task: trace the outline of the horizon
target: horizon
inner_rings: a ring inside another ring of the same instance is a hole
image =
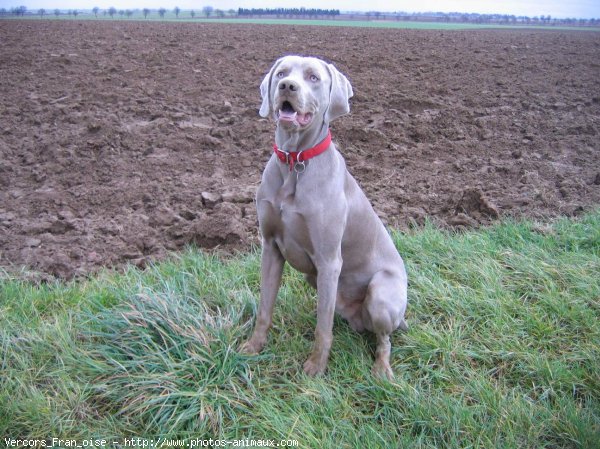
[[[204,6],[211,6],[215,9],[228,10],[242,8],[257,8],[274,9],[279,8],[336,9],[342,12],[376,12],[389,13],[393,12],[420,13],[434,13],[487,14],[510,15],[531,17],[550,16],[557,19],[572,18],[583,19],[600,18],[600,2],[589,0],[579,0],[566,4],[558,0],[528,0],[524,1],[510,0],[500,2],[492,0],[447,0],[443,1],[427,0],[375,0],[369,3],[370,7],[365,9],[363,0],[277,0],[224,0],[220,1],[206,0],[56,0],[0,0],[0,8],[10,9],[25,6],[29,12],[41,9],[54,10],[71,10],[90,11],[95,7],[105,10],[114,7],[119,10],[140,10],[144,8],[155,10],[162,8],[171,11],[178,6],[182,11],[193,10],[201,11]]]

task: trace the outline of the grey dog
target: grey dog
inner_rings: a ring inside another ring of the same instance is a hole
[[[354,94],[349,80],[333,66],[320,59],[310,57],[286,56],[276,61],[260,86],[262,101],[260,116],[274,118],[277,123],[274,152],[266,166],[256,198],[262,245],[260,305],[253,334],[241,347],[242,353],[253,354],[260,352],[265,345],[285,261],[305,275],[308,282],[317,289],[318,301],[314,348],[303,368],[308,375],[317,375],[325,371],[331,347],[334,312],[338,312],[357,331],[371,330],[377,337],[376,357],[372,372],[378,376],[393,378],[390,362],[390,334],[397,328],[408,329],[404,318],[407,302],[407,277],[404,264],[383,224],[376,214],[361,188],[347,170],[344,159],[330,139],[329,122],[349,112],[349,99]]]

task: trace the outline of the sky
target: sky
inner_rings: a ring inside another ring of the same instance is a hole
[[[0,7],[7,8],[23,5],[29,9],[36,11],[42,7],[48,10],[59,9],[90,9],[97,6],[104,10],[112,6],[118,9],[164,8],[171,9],[177,6],[183,10],[194,9],[199,11],[205,6],[211,6],[216,9],[259,8],[295,8],[304,7],[308,8],[339,9],[343,11],[390,11],[422,12],[433,11],[449,12],[509,14],[531,16],[550,15],[554,18],[600,18],[600,0],[449,0],[285,0],[0,0]]]

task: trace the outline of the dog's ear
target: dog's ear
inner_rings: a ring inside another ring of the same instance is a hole
[[[262,103],[260,108],[259,113],[261,117],[268,117],[271,111],[271,97],[270,99],[271,83],[272,77],[275,71],[280,64],[283,58],[279,58],[274,64],[264,78],[260,86],[260,91],[262,99]]]
[[[337,118],[350,112],[350,107],[349,100],[353,95],[353,89],[348,79],[331,64],[325,64],[328,70],[331,78],[330,98],[329,105],[325,117],[328,122],[330,122]]]

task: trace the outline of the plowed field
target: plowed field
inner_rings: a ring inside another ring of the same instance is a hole
[[[443,226],[475,227],[506,216],[543,218],[576,214],[600,204],[600,32],[508,30],[434,31],[294,26],[96,21],[0,21],[0,28],[0,265],[12,271],[24,266],[48,276],[66,278],[86,274],[102,266],[143,265],[191,243],[207,248],[242,249],[259,242],[253,197],[267,159],[271,156],[274,124],[258,116],[260,81],[275,59],[289,53],[319,56],[333,62],[353,83],[352,113],[332,123],[332,134],[349,167],[386,223],[401,228],[429,218]]]

